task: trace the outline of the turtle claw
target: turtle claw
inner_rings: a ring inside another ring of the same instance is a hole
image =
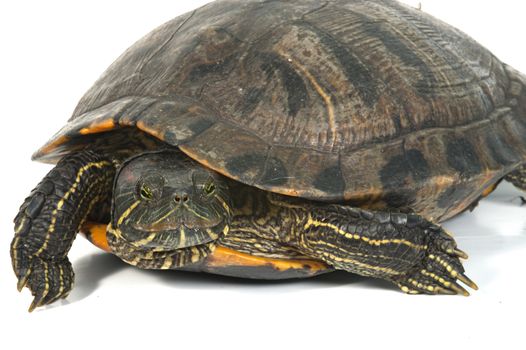
[[[71,291],[74,275],[69,260],[65,259],[58,261],[51,261],[45,260],[37,256],[33,256],[25,260],[30,262],[29,266],[19,270],[17,274],[18,278],[17,289],[20,291],[25,287],[29,288],[34,298],[28,310],[30,313],[38,307],[53,303],[55,301],[66,296]],[[16,263],[15,268],[18,267],[21,265]],[[25,255],[21,251],[19,255]]]
[[[463,273],[459,273],[461,274],[458,274],[457,279],[459,280],[471,288],[475,290],[478,290],[478,288],[477,284],[464,274]]]
[[[435,287],[435,290],[436,294],[452,295],[456,295],[457,293],[451,290],[445,288],[439,287]]]
[[[460,259],[467,259],[467,254],[461,250],[457,248],[456,244],[452,237],[439,227],[433,228],[429,233],[430,239],[426,253],[422,260],[413,271],[395,278],[395,282],[399,285],[404,292],[412,294],[424,293],[427,294],[446,294],[450,295],[457,294],[468,296],[470,295],[469,291],[457,282],[461,282],[474,290],[478,290],[478,286],[468,277],[464,273],[464,269]]]
[[[30,269],[27,269],[25,273],[21,275],[21,276],[18,281],[17,286],[18,293],[19,292],[21,292],[26,285],[28,281],[31,271]]]
[[[457,293],[455,294],[460,294],[464,296],[469,296],[470,294],[467,290],[457,283],[455,282],[450,282],[449,287],[449,289],[455,292]]]
[[[459,249],[458,248],[453,238],[448,232],[444,231],[443,233],[444,235],[442,238],[442,242],[440,246],[447,254],[455,256],[464,259],[468,259],[469,257],[467,253]]]
[[[28,309],[28,312],[33,312],[36,308],[37,307],[41,306],[43,301],[45,297],[45,295],[41,296],[39,296],[34,298],[32,303],[31,304]]]
[[[456,247],[453,251],[454,254],[460,258],[464,259],[468,259],[469,258],[468,254],[461,250],[457,248]]]

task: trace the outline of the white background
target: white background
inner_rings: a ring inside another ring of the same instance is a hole
[[[471,254],[465,265],[469,276],[479,284],[480,290],[468,298],[457,296],[407,296],[386,283],[339,272],[308,280],[285,282],[253,282],[192,273],[142,271],[126,265],[113,256],[101,253],[80,237],[69,254],[76,272],[76,287],[67,300],[28,314],[26,310],[31,301],[29,290],[17,294],[8,252],[13,232],[12,220],[24,198],[50,168],[30,161],[30,155],[64,124],[81,96],[104,70],[122,51],[156,26],[207,1],[91,1],[4,1],[0,6],[0,118],[1,122],[0,223],[0,348],[83,349],[96,347],[184,348],[339,349],[388,348],[393,349],[498,347],[502,349],[524,349],[524,313],[526,309],[526,287],[524,271],[526,264],[526,207],[520,207],[519,192],[507,184],[481,203],[477,210],[447,222],[445,226],[456,234],[460,247]],[[526,73],[524,4],[516,0],[484,1],[423,0],[423,9],[469,33],[504,61]]]

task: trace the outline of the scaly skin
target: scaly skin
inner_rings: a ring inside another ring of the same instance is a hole
[[[516,187],[521,190],[526,191],[526,165],[523,165],[507,175],[504,179],[510,182]]]
[[[230,234],[222,244],[235,248],[236,236],[241,236],[236,232],[251,232],[262,239],[280,242],[311,258],[322,260],[334,268],[367,276],[385,279],[395,283],[406,293],[447,294],[456,294],[469,295],[468,291],[456,282],[460,281],[474,289],[478,288],[465,274],[460,258],[467,258],[466,254],[457,248],[455,240],[440,227],[415,214],[406,214],[386,212],[373,212],[347,206],[303,202],[273,194],[267,194],[268,204],[252,216],[236,216],[233,221]],[[261,195],[258,200],[266,200]]]
[[[235,183],[210,172],[200,179],[192,175],[203,171],[201,165],[171,151],[166,153],[147,153],[121,169],[116,183],[114,208],[120,208],[121,216],[114,216],[107,238],[112,251],[126,261],[141,268],[176,269],[201,260],[214,251],[215,246],[221,246],[264,257],[281,256],[300,256],[323,261],[334,268],[391,281],[408,293],[449,294],[469,294],[457,281],[476,289],[477,287],[465,274],[459,258],[467,258],[466,254],[458,249],[453,239],[441,228],[418,215],[387,212],[373,212],[347,206],[315,202],[299,198],[291,198]],[[116,174],[116,164],[111,160],[90,150],[64,157],[25,200],[15,221],[15,235],[11,248],[12,261],[19,289],[28,286],[35,298],[29,310],[51,303],[69,293],[74,277],[67,254],[79,229],[89,215],[97,211],[109,199]],[[211,227],[205,226],[206,237],[196,226],[193,230],[176,225],[163,232],[165,226],[154,226],[174,219],[182,209],[188,215],[198,210],[204,226],[212,218],[218,223]],[[137,195],[137,183],[148,184],[146,175],[152,173],[152,163],[159,176],[164,175],[165,187],[154,187],[153,181],[148,193]],[[153,222],[152,230],[140,231],[130,238],[130,231],[122,231],[128,227],[133,227],[137,221]],[[175,244],[173,249],[146,246],[157,238]],[[176,247],[177,242],[188,242],[200,235],[206,238],[197,245]],[[205,191],[212,178],[215,190]],[[173,232],[179,232],[181,238],[172,239]]]
[[[459,258],[467,258],[466,254],[457,248],[455,241],[440,227],[431,223],[418,215],[384,212],[374,212],[340,206],[332,206],[325,210],[315,209],[307,212],[306,217],[301,223],[303,230],[298,244],[301,250],[318,254],[323,260],[337,268],[363,275],[386,279],[398,285],[404,292],[411,293],[444,294],[470,294],[456,282],[460,280],[472,288],[477,289],[476,285],[464,275],[464,269]],[[339,244],[340,249],[334,249],[335,244]]]
[[[15,220],[15,236],[11,244],[12,265],[18,280],[18,289],[22,290],[26,285],[35,297],[28,311],[32,311],[39,306],[49,304],[68,295],[74,280],[74,274],[67,255],[79,229],[94,206],[108,200],[115,172],[115,166],[112,161],[103,157],[92,151],[83,151],[64,158],[51,170],[23,203]]]

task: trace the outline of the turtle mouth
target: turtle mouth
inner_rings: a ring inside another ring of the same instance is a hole
[[[198,215],[189,208],[179,208],[177,207],[170,210],[166,210],[165,213],[157,212],[153,215],[139,215],[128,218],[119,224],[118,228],[121,233],[121,237],[137,250],[160,252],[172,251],[207,244],[216,241],[223,233],[227,224],[227,218],[223,216],[207,217]]]
[[[172,232],[192,230],[198,230],[200,229],[205,230],[212,229],[224,221],[220,218],[213,220],[197,218],[194,216],[184,215],[176,216],[174,215],[158,222],[148,223],[139,222],[132,224],[133,229],[146,232]]]
[[[144,226],[135,224],[129,227],[123,227],[119,230],[121,233],[121,237],[137,250],[161,252],[172,251],[207,244],[218,240],[220,237],[228,232],[228,226],[226,222],[222,222],[212,227],[197,227],[184,223],[180,223],[176,225],[171,225],[165,229],[160,229],[161,227]]]

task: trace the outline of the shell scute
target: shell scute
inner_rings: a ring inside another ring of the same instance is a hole
[[[82,99],[69,123],[34,156],[39,160],[54,161],[87,139],[120,128],[136,128],[182,150],[202,164],[236,180],[273,192],[327,201],[347,201],[375,207],[406,206],[435,219],[445,219],[461,211],[486,188],[526,160],[526,78],[497,59],[488,51],[462,32],[422,12],[396,2],[375,0],[293,1],[220,0],[171,21],[155,30],[126,51],[103,75]]]

